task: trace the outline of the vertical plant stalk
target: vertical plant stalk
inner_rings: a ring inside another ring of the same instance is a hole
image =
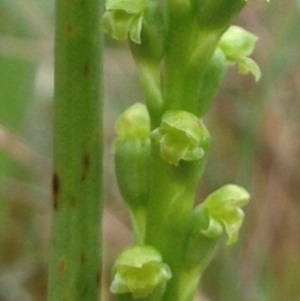
[[[100,24],[101,1],[97,0],[84,1],[80,0],[56,0],[55,69],[54,129],[52,190],[53,188],[51,243],[49,274],[48,301],[97,301],[100,281],[99,248],[99,240],[101,212],[101,154],[102,150],[101,129],[101,42]]]

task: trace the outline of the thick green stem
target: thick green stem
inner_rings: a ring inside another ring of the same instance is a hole
[[[142,61],[144,60],[135,59],[138,68],[139,74],[140,79],[143,90],[146,103],[151,119],[151,125],[153,129],[159,126],[161,119],[163,107],[163,102],[160,84],[160,68],[159,63],[153,62],[154,63]]]
[[[193,205],[193,198],[199,178],[203,170],[203,167],[196,163],[181,162],[178,166],[171,165],[161,158],[155,145],[153,148],[153,160],[151,174],[148,210],[146,236],[146,243],[152,245],[161,251],[166,243],[166,240],[163,232],[169,225],[175,222],[174,217],[179,220],[186,212],[190,212]]]
[[[197,109],[201,85],[201,81],[213,54],[223,33],[230,25],[234,16],[246,5],[246,0],[218,0],[208,1],[204,0],[193,3],[189,1],[168,0],[167,4],[168,8],[168,21],[164,70],[164,105],[165,109],[180,109],[195,113]],[[197,13],[195,18],[195,10]]]
[[[160,251],[165,262],[170,266],[172,273],[172,277],[168,282],[163,301],[179,301],[180,275],[184,246],[183,242],[185,237],[186,219],[193,206],[196,189],[198,182],[204,168],[205,159],[194,162],[187,162],[181,161],[177,167],[169,164],[161,158],[155,145],[153,148],[152,180],[150,184],[150,190],[151,188],[148,210],[146,234],[146,244],[152,245]],[[209,144],[204,148],[207,151]]]
[[[184,79],[187,72],[188,65],[191,56],[196,45],[197,37],[197,25],[189,6],[183,5],[182,9],[179,2],[178,7],[174,5],[173,1],[168,1],[167,6],[168,6],[166,48],[164,62],[164,104],[165,110],[170,109],[180,109],[185,100],[183,92],[185,83]]]
[[[49,272],[48,301],[97,301],[100,281],[99,250],[99,240],[101,212],[101,151],[102,147],[101,134],[101,41],[100,24],[101,2],[97,0],[84,1],[78,0],[56,0],[55,71],[54,127],[53,164],[53,189],[51,245]]]

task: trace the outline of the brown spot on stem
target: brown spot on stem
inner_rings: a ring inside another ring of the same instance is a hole
[[[101,275],[99,270],[98,269],[96,276],[96,281],[99,286],[101,282]]]
[[[59,273],[63,274],[66,268],[66,260],[63,258],[62,258],[59,263]]]
[[[88,155],[86,154],[85,154],[82,159],[82,175],[81,180],[84,181],[85,181],[85,180],[87,176],[90,165],[90,159]]]
[[[90,71],[90,67],[88,62],[85,62],[83,69],[83,72],[84,76],[88,77],[87,76],[89,75]]]
[[[60,181],[58,176],[57,173],[55,173],[53,174],[52,183],[53,203],[53,207],[56,211],[58,208],[58,199],[60,187]]]
[[[65,28],[66,34],[70,36],[71,35],[74,33],[74,28],[72,24],[68,23]]]
[[[81,265],[84,266],[86,262],[86,256],[84,251],[81,252],[80,261]]]

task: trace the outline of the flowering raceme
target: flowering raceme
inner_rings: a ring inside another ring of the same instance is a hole
[[[136,103],[121,114],[116,123],[117,137],[114,142],[115,171],[120,192],[129,210],[134,236],[133,245],[120,253],[112,269],[112,281],[110,289],[120,301],[131,301],[136,298],[145,301],[189,301],[193,299],[203,273],[215,254],[215,250],[226,233],[228,246],[236,242],[244,217],[243,206],[247,204],[250,197],[248,192],[243,188],[233,184],[225,185],[209,195],[204,202],[194,206],[198,183],[204,171],[211,143],[210,133],[204,124],[205,116],[222,84],[228,65],[237,64],[240,73],[252,73],[257,81],[261,75],[259,67],[250,57],[258,38],[253,34],[237,26],[231,26],[233,20],[246,4],[248,0],[168,0],[164,1],[142,0],[107,0],[105,13],[102,20],[103,29],[114,38],[120,40],[127,39],[132,56],[136,65],[144,96],[145,104]]]

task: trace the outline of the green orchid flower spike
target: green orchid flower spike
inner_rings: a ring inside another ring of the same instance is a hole
[[[177,110],[169,110],[163,115],[161,125],[160,127],[152,132],[151,137],[160,144],[160,149],[161,157],[169,163],[177,166],[180,160],[191,161],[198,160],[204,157],[205,152],[202,146],[203,144],[207,144],[207,141],[210,137],[206,128],[202,122],[193,114],[185,111]]]
[[[261,75],[261,71],[255,61],[248,57],[251,54],[258,39],[258,37],[242,28],[237,26],[231,26],[223,35],[219,43],[219,47],[222,49],[226,56],[227,60],[229,64],[237,64],[240,73],[245,74],[251,72],[254,76],[256,81],[260,80]]]
[[[161,295],[164,289],[166,283],[172,276],[169,266],[164,263],[160,254],[155,248],[147,245],[136,245],[123,251],[118,257],[112,269],[113,279],[110,288],[111,292],[115,294],[120,294],[131,293],[134,299],[145,298],[150,295],[158,292]]]
[[[243,221],[244,217],[244,213],[240,207],[244,206],[248,203],[250,196],[248,192],[243,188],[236,185],[230,184],[222,187],[208,196],[204,203],[204,209],[209,219],[208,227],[201,232],[206,236],[210,238],[214,238],[220,236],[223,231],[224,227],[226,231],[228,236],[227,244],[232,244],[236,242],[238,238],[238,233]]]
[[[241,73],[252,73],[257,81],[261,75],[259,67],[250,57],[258,38],[253,34],[237,26],[231,26],[234,19],[250,0],[182,0],[178,1],[124,0],[106,0],[106,11],[101,22],[105,31],[117,40],[128,40],[128,45],[137,68],[145,104],[137,103],[123,112],[117,120],[115,129],[117,134],[113,147],[116,173],[119,190],[129,211],[134,234],[133,246],[121,252],[112,268],[112,281],[110,289],[119,301],[189,301],[193,300],[203,272],[211,261],[219,244],[227,234],[227,245],[236,243],[244,217],[243,206],[249,201],[249,193],[244,189],[236,185],[225,185],[208,196],[205,201],[194,207],[198,184],[203,173],[208,156],[211,142],[210,134],[202,120],[209,109],[222,83],[229,65],[236,64]]]
[[[141,34],[142,24],[144,12],[146,8],[146,0],[108,0],[106,3],[106,11],[102,19],[102,23],[104,31],[105,31],[114,38],[118,40],[124,40],[129,37],[134,42],[140,44],[141,42]]]

